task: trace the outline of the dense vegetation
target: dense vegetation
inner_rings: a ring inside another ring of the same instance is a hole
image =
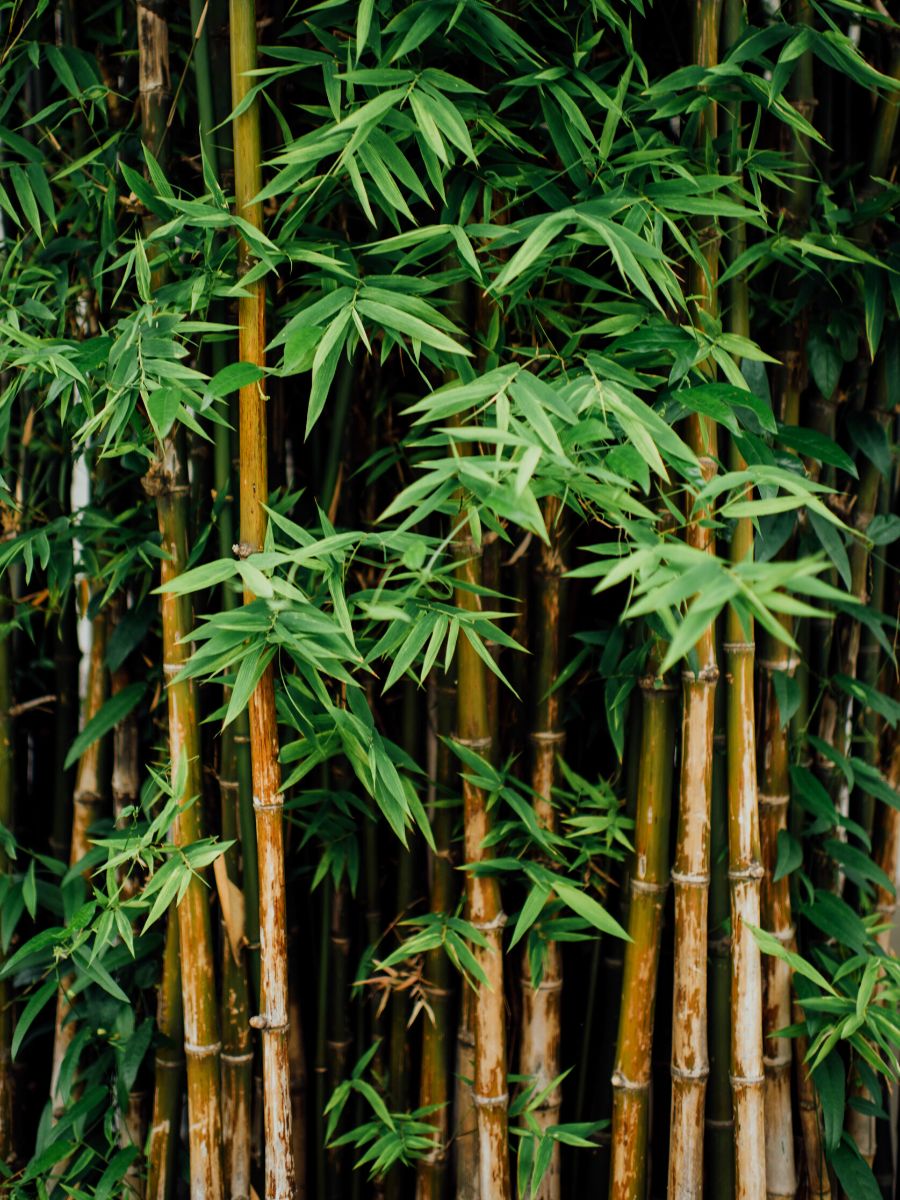
[[[7,1196],[491,1200],[591,1197],[743,1200],[895,1196],[889,1093],[900,1071],[900,965],[890,946],[900,854],[896,416],[900,382],[900,252],[894,146],[900,88],[900,26],[881,0],[568,0],[190,1],[0,0],[0,1191]]]

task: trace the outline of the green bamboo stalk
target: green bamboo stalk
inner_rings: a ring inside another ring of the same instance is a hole
[[[669,1200],[697,1200],[703,1189],[703,1117],[708,1066],[706,968],[709,871],[709,837],[714,726],[714,705],[717,677],[714,628],[708,626],[692,652],[694,663],[683,672],[683,721],[679,816],[674,866],[671,875],[675,888],[675,959],[672,1052],[672,1112],[669,1158]],[[717,313],[718,231],[714,226],[697,230],[704,262],[691,264],[691,288],[698,311]],[[695,0],[693,30],[694,62],[711,67],[718,61],[718,31],[722,0]],[[687,421],[687,440],[700,462],[702,478],[707,482],[716,471],[716,425],[708,419],[693,414]],[[715,553],[714,537],[700,515],[687,529],[687,543],[706,552]],[[715,106],[709,104],[702,114],[699,145],[709,160],[716,131]]]
[[[449,962],[443,948],[439,947],[427,953],[424,972],[433,1018],[426,1016],[423,1024],[419,1102],[421,1107],[442,1105],[427,1119],[435,1131],[432,1146],[417,1164],[416,1200],[443,1200],[446,1190],[450,1092],[449,1065],[450,1022],[452,993]],[[455,892],[451,854],[453,814],[447,800],[454,776],[453,757],[443,738],[449,737],[452,731],[457,700],[455,688],[443,678],[436,684],[437,696],[436,713],[437,735],[435,771],[436,795],[431,817],[435,848],[430,857],[430,888],[429,905],[431,913],[447,913],[451,911]]]
[[[630,875],[627,929],[631,940],[625,945],[622,992],[613,1083],[612,1152],[609,1200],[646,1200],[650,1158],[649,1134],[651,1062],[656,989],[664,903],[669,877],[669,839],[675,731],[675,694],[672,685],[657,676],[658,658],[655,654],[640,682],[642,716],[634,837],[635,853]]]
[[[530,734],[531,752],[531,783],[536,821],[551,832],[557,826],[552,794],[557,772],[557,756],[562,752],[565,736],[562,723],[562,692],[555,687],[561,666],[561,580],[565,567],[562,550],[563,514],[557,497],[548,497],[543,504],[543,515],[549,542],[540,544],[536,584],[537,628],[534,723]],[[542,1131],[560,1123],[561,1089],[546,1090],[560,1072],[562,964],[559,944],[551,939],[544,947],[539,983],[533,983],[533,966],[527,948],[522,957],[522,1021],[520,1074],[532,1081],[535,1095],[547,1093],[532,1115]],[[552,1159],[537,1191],[530,1200],[560,1200],[560,1165],[559,1144],[554,1141]]]
[[[288,1035],[288,978],[283,816],[273,669],[270,663],[249,700],[249,729],[258,856],[261,972],[261,1014],[251,1022],[262,1031],[263,1055],[266,1196],[272,1200],[290,1200],[295,1191]],[[240,390],[240,554],[246,557],[263,549],[267,520],[264,506],[268,499],[266,404],[261,384],[255,383]],[[255,228],[262,229],[262,205],[254,199],[261,189],[261,140],[258,101],[252,99],[233,120],[236,211]],[[255,0],[230,0],[232,100],[236,110],[242,107],[252,83],[248,73],[257,69]],[[265,363],[265,281],[259,280],[245,287],[239,302],[239,359],[262,367]],[[239,275],[245,275],[251,264],[249,247],[243,239],[239,241]]]

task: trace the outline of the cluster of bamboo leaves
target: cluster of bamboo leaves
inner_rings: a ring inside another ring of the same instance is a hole
[[[553,1199],[581,1186],[606,1194],[612,1065],[640,758],[640,680],[697,671],[697,642],[730,611],[761,651],[795,665],[768,674],[778,714],[757,732],[762,760],[771,727],[790,743],[790,809],[767,878],[789,881],[797,941],[759,929],[759,947],[793,969],[795,1058],[812,1072],[827,1173],[853,1198],[881,1195],[851,1114],[878,1119],[879,1169],[889,1144],[886,1095],[898,1072],[900,970],[882,931],[894,908],[897,789],[895,414],[900,382],[896,160],[867,143],[899,95],[896,14],[852,0],[736,5],[712,66],[691,50],[691,6],[603,0],[505,5],[473,0],[259,3],[259,64],[236,108],[229,80],[229,10],[223,2],[169,8],[165,131],[154,146],[141,126],[134,5],[0,2],[0,587],[0,1006],[0,1109],[17,1088],[16,1113],[0,1113],[0,1165],[11,1197],[142,1194],[149,1098],[167,1036],[156,1015],[167,923],[198,877],[224,935],[212,996],[239,960],[248,1014],[258,1000],[259,948],[254,837],[245,745],[248,701],[273,668],[288,850],[288,965],[298,1045],[297,1195],[407,1195],[434,1160],[435,1127],[457,1142],[458,1098],[441,1126],[413,1076],[425,1025],[438,1026],[448,1078],[457,1007],[486,992],[491,946],[464,903],[463,875],[498,879],[506,907],[510,1128],[519,1195]],[[175,834],[189,769],[169,753],[159,612],[161,595],[189,597],[186,666],[200,698],[203,838],[186,845]],[[563,947],[561,1082],[515,1074],[521,947],[533,989]],[[237,533],[239,391],[268,391],[271,490],[265,546],[250,554]],[[189,459],[186,568],[160,588],[161,538],[147,481],[170,443]],[[494,748],[461,737],[440,706],[464,652],[484,669]],[[235,207],[232,122],[253,109],[262,115],[262,228]],[[527,768],[533,716],[550,693],[561,700],[564,728],[552,797],[537,795]],[[535,581],[544,555],[565,555],[558,664],[546,673]],[[266,364],[239,360],[238,301],[261,283],[268,294]],[[100,760],[88,849],[70,856],[73,795],[88,755]],[[460,781],[487,799],[486,860],[465,864]],[[73,1032],[50,1089],[54,1002],[63,988]],[[240,813],[218,811],[227,744],[238,765]],[[444,908],[428,901],[441,861],[456,865]],[[716,466],[686,432],[692,422],[719,434]],[[713,875],[724,880],[722,813],[713,808]],[[435,1185],[470,1197],[460,1161]],[[134,754],[130,792],[114,783],[126,742]],[[732,538],[749,520],[755,552],[735,559]],[[173,1196],[188,1165],[186,1136],[166,1185]],[[660,966],[657,1044],[671,1015]],[[801,378],[794,414],[785,412],[786,370]],[[727,1001],[710,1013],[711,1040],[728,1025]],[[652,1167],[654,1195],[665,1191],[665,1155]],[[716,537],[712,554],[688,535],[700,526]],[[709,1169],[729,1179],[729,1149]],[[653,1137],[667,1145],[665,1104]]]

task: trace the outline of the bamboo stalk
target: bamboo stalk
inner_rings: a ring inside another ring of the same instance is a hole
[[[469,870],[466,874],[467,919],[484,935],[488,946],[476,948],[475,954],[488,982],[475,984],[473,1021],[475,1045],[473,1100],[477,1114],[478,1174],[481,1200],[511,1200],[507,1124],[506,1034],[503,979],[502,932],[505,920],[497,877]],[[488,715],[487,668],[464,636],[458,643],[456,657],[458,693],[457,718],[457,740],[486,759],[492,757],[493,737]],[[485,793],[463,777],[464,849],[467,864],[489,863],[494,851],[485,845],[492,824]],[[479,611],[480,599],[474,590],[481,582],[481,556],[468,531],[459,531],[455,540],[456,577],[461,585],[456,587],[456,605],[470,611]]]
[[[725,620],[727,774],[729,879],[731,888],[731,1083],[733,1096],[735,1200],[763,1200],[767,1190],[765,1118],[765,1086],[762,1014],[762,970],[760,949],[750,928],[761,925],[760,881],[765,873],[761,861],[756,754],[756,723],[754,685],[755,644],[752,618],[743,619],[734,605],[728,605]],[[729,290],[728,326],[731,332],[749,339],[749,298],[746,275],[734,277]],[[729,554],[734,565],[753,560],[754,527],[750,517],[736,520]],[[724,38],[729,46],[738,40],[745,20],[741,0],[726,0]],[[734,262],[746,248],[745,222],[733,221],[728,228],[727,253]],[[731,171],[739,170],[740,106],[729,118]],[[746,463],[732,442],[730,453],[732,470],[746,470]],[[752,499],[753,488],[746,488],[746,498]]]
[[[425,1017],[423,1025],[419,1103],[421,1107],[441,1105],[427,1120],[435,1129],[432,1147],[417,1162],[416,1200],[442,1200],[446,1187],[450,1092],[449,1065],[450,1016],[451,1012],[450,964],[443,948],[439,947],[427,953],[425,964],[425,977],[433,1018]],[[452,814],[446,800],[454,775],[452,755],[444,740],[437,740],[436,749],[435,778],[438,791],[431,820],[436,850],[431,856],[430,912],[447,914],[452,908],[454,892],[451,852]],[[437,685],[437,732],[445,738],[453,729],[457,690],[442,679]]]
[[[147,1150],[147,1200],[168,1200],[173,1195],[176,1178],[175,1170],[184,1063],[184,1031],[179,948],[179,924],[177,912],[170,908],[167,921],[162,974],[157,994],[156,1024],[160,1040],[155,1051],[153,1105]]]
[[[261,977],[261,1013],[252,1023],[262,1031],[265,1144],[265,1191],[270,1200],[289,1200],[295,1190],[288,1036],[288,980],[283,815],[273,672],[270,664],[251,695],[248,711],[258,858]],[[268,502],[266,404],[261,385],[255,383],[240,390],[240,554],[249,556],[263,548],[267,519],[263,505]],[[261,188],[261,145],[258,103],[255,99],[233,120],[236,211],[255,228],[262,228],[262,206],[253,199]],[[255,0],[230,0],[232,100],[238,109],[252,84],[247,72],[257,69]],[[242,361],[265,366],[265,282],[260,280],[244,288],[239,304],[239,356]],[[239,274],[244,275],[251,265],[247,242],[239,241]]]
[[[613,1083],[612,1152],[609,1200],[646,1200],[648,1178],[651,1059],[657,978],[665,895],[668,887],[669,832],[675,736],[675,689],[657,676],[653,659],[649,671],[640,681],[642,716],[634,839],[635,853],[629,881],[628,932],[631,941],[625,944],[622,995]]]
[[[561,645],[561,580],[565,567],[562,550],[562,515],[560,503],[554,496],[544,500],[543,515],[549,541],[540,544],[536,584],[537,630],[534,725],[531,734],[531,784],[534,794],[533,804],[537,821],[544,829],[554,830],[557,822],[551,796],[557,772],[557,756],[562,752],[565,736],[562,721],[562,692],[555,687],[560,669]],[[560,1072],[562,963],[559,944],[551,938],[544,946],[539,984],[533,983],[533,968],[527,948],[522,957],[522,1036],[519,1073],[531,1079],[535,1094],[543,1093]],[[560,1165],[559,1142],[554,1142],[551,1162],[532,1200],[560,1200]],[[557,1085],[531,1113],[542,1131],[559,1124],[562,1091]]]
[[[705,1132],[706,1141],[705,1154],[709,1179],[715,1179],[722,1200],[733,1200],[735,1193],[735,1126],[730,1077],[732,1024],[731,1011],[732,956],[731,952],[727,774],[726,749],[727,745],[724,689],[718,688],[716,698],[716,705],[710,836],[710,882],[708,927],[710,1072],[707,1088]]]
[[[215,972],[210,914],[204,880],[194,875],[178,907],[185,1054],[187,1065],[188,1117],[191,1193],[193,1200],[218,1200],[223,1194],[219,1023],[215,995]],[[178,678],[189,657],[188,644],[183,641],[193,624],[189,599],[164,592],[161,599],[164,671],[167,685],[169,753],[173,779],[181,782],[180,811],[173,830],[177,846],[190,845],[202,837],[200,808],[203,791],[198,708],[193,681]],[[156,502],[162,549],[161,585],[175,581],[186,567],[190,510],[183,431],[176,428],[164,441],[143,485]],[[138,4],[139,87],[143,142],[161,160],[170,92],[167,21],[161,13],[141,0]],[[162,280],[159,272],[154,273],[155,286]]]
[[[706,960],[709,874],[709,837],[714,727],[714,706],[717,677],[714,628],[707,627],[691,654],[697,664],[683,671],[683,718],[679,816],[674,866],[671,874],[675,895],[675,945],[672,1056],[672,1111],[669,1157],[669,1200],[693,1200],[703,1194],[703,1114],[708,1071]],[[717,313],[718,231],[714,226],[698,230],[705,265],[692,264],[692,290],[698,310]],[[694,62],[710,67],[717,63],[721,0],[695,0],[693,30]],[[687,439],[699,461],[704,482],[716,472],[716,426],[708,419],[693,415],[687,421]],[[714,537],[701,516],[687,527],[687,542],[696,548],[714,554]],[[701,119],[700,140],[704,155],[709,159],[716,130],[715,107],[707,106]]]
[[[230,896],[228,914],[223,903],[221,1024],[222,1032],[222,1116],[224,1139],[224,1173],[226,1194],[236,1200],[250,1195],[252,1082],[253,1051],[249,1021],[249,994],[244,947],[243,896],[238,886],[237,808],[239,804],[234,724],[223,729],[219,781],[222,812],[221,837],[235,842],[223,857],[225,878],[224,885]]]
[[[178,915],[184,1021],[184,1042],[187,1067],[191,1195],[196,1199],[223,1196],[219,1057],[221,1049],[215,991],[215,973],[210,914],[204,880],[194,875],[178,908]],[[161,596],[164,668],[167,680],[170,758],[174,778],[184,779],[179,801],[184,807],[175,821],[174,840],[178,846],[190,845],[202,837],[199,799],[202,795],[198,713],[193,681],[178,678],[189,657],[189,645],[183,639],[191,627],[190,605],[186,599],[167,592]],[[145,480],[145,488],[156,498],[162,546],[161,581],[163,585],[178,578],[187,562],[186,529],[187,519],[185,467],[176,434],[166,439],[159,457]]]
[[[89,830],[101,814],[103,802],[102,769],[103,739],[98,739],[85,750],[78,762],[73,800],[73,813],[70,849],[70,866],[76,866],[90,850]],[[68,993],[73,983],[73,975],[67,974],[61,979],[57,1002],[50,1092],[54,1121],[64,1114],[67,1098],[58,1093],[58,1083],[63,1062],[77,1031]],[[94,616],[91,625],[92,636],[84,710],[85,724],[99,712],[107,697],[108,678],[105,666],[107,615],[102,610]]]
[[[13,719],[11,713],[13,698],[13,673],[12,632],[11,625],[0,639],[0,823],[9,831],[14,830],[14,801],[15,795],[14,768]],[[11,1044],[13,1029],[13,997],[9,982],[5,978],[0,981],[0,1161],[11,1166],[15,1158],[14,1101],[14,1084],[11,1055]],[[0,620],[11,621],[12,614],[9,593],[9,579],[0,580]],[[5,849],[0,848],[0,873],[5,875],[9,870],[9,860]]]

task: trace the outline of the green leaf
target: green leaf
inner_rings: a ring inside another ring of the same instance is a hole
[[[626,941],[631,941],[630,937],[618,922],[590,895],[575,885],[554,875],[552,881],[553,890],[562,902],[599,931],[621,938]]]
[[[840,1142],[843,1127],[845,1108],[845,1078],[842,1060],[836,1052],[832,1052],[815,1068],[812,1075],[822,1106],[826,1151],[833,1151]]]
[[[11,1054],[14,1059],[29,1029],[50,999],[58,993],[58,982],[55,975],[50,975],[31,996],[24,1008],[19,1014],[15,1023],[15,1029],[11,1045]]]
[[[112,729],[135,709],[147,692],[147,683],[136,682],[126,686],[109,698],[73,741],[65,760],[63,769],[66,770],[76,762],[88,748]]]
[[[803,850],[802,843],[785,829],[778,831],[777,846],[777,860],[773,878],[775,883],[803,865]]]
[[[347,335],[347,327],[351,320],[351,308],[347,307],[330,323],[316,350],[312,366],[312,376],[305,434],[307,438],[324,408],[328,394]]]
[[[830,1160],[845,1195],[856,1200],[882,1200],[882,1192],[871,1169],[859,1152],[848,1133],[842,1142],[833,1152]]]
[[[265,371],[256,364],[245,362],[237,362],[228,365],[221,369],[210,379],[205,389],[208,394],[218,398],[224,397],[238,390],[256,383],[264,377]]]

